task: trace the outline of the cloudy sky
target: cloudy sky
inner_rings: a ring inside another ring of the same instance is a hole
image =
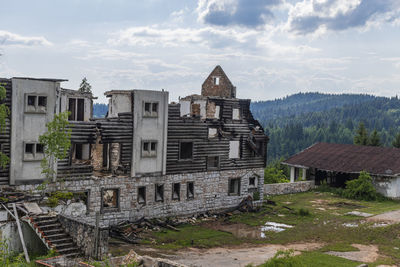
[[[400,1],[396,0],[190,0],[108,0],[35,0],[0,0],[1,11],[0,22],[0,77],[22,76],[64,78],[69,80],[62,87],[76,89],[83,76],[87,77],[100,101],[105,102],[103,91],[113,89],[165,89],[170,91],[171,100],[193,93],[200,93],[201,84],[215,65],[221,65],[237,89],[238,97],[256,100],[274,99],[298,92],[315,91],[337,93],[369,93],[377,95],[392,96],[400,93]]]

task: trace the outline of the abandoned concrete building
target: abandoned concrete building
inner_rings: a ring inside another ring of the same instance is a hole
[[[27,214],[27,222],[47,247],[56,247],[61,254],[75,255],[77,246],[88,255],[98,256],[106,251],[107,227],[124,220],[134,221],[143,217],[149,218],[186,215],[237,206],[247,196],[256,196],[255,200],[262,201],[264,168],[266,164],[268,139],[261,125],[253,117],[250,111],[250,99],[236,99],[236,90],[220,66],[217,66],[202,84],[201,95],[191,95],[180,99],[178,103],[169,103],[169,95],[167,91],[133,90],[112,90],[104,93],[109,99],[107,117],[99,119],[92,118],[93,95],[61,88],[60,84],[65,80],[22,78],[0,79],[7,91],[6,104],[10,107],[11,115],[7,122],[6,130],[0,134],[1,150],[11,158],[9,166],[0,170],[0,183],[7,187],[12,187],[23,192],[34,192],[43,179],[39,162],[43,157],[43,148],[37,138],[46,131],[46,125],[58,112],[69,111],[72,133],[72,145],[67,158],[58,162],[52,183],[48,184],[46,190],[50,192],[60,190],[67,191],[83,197],[84,203],[77,208],[59,207],[57,216],[50,218],[43,215],[36,217]],[[48,233],[43,228],[47,220],[61,226]],[[59,239],[72,238],[73,246],[57,246]]]
[[[400,149],[387,147],[363,146],[347,144],[317,143],[282,162],[282,163],[291,167],[290,178],[291,182],[298,180],[313,180],[317,186],[324,182],[336,187],[344,187],[346,181],[357,178],[361,171],[367,171],[372,176],[374,185],[377,191],[388,197],[395,198],[400,198]],[[300,169],[302,170],[302,178],[299,177]]]

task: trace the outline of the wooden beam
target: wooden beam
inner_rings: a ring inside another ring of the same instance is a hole
[[[19,235],[23,248],[24,253],[26,262],[29,263],[30,263],[30,261],[26,246],[25,245],[24,237],[23,236],[21,227],[15,203],[12,203],[13,208],[15,216],[15,217],[17,224]]]

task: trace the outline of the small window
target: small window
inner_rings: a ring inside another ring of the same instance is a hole
[[[180,148],[179,155],[179,159],[184,160],[192,159],[193,157],[193,142],[180,142]]]
[[[220,119],[220,113],[221,107],[218,105],[216,105],[214,116],[215,119]]]
[[[207,159],[207,170],[218,170],[220,165],[219,166],[219,161],[220,157],[218,156],[208,156]]]
[[[32,96],[30,95],[28,96],[27,105],[30,106],[35,106],[36,104],[36,96]]]
[[[256,178],[254,177],[250,177],[249,180],[249,186],[251,187],[255,187],[256,185]]]
[[[230,141],[229,144],[229,158],[232,159],[240,158],[240,142],[238,141]]]
[[[26,143],[25,146],[25,153],[33,154],[34,148],[34,144],[30,143]]]
[[[41,144],[36,144],[36,153],[44,153],[44,146]]]
[[[194,197],[194,182],[188,182],[187,185],[187,199],[193,199]]]
[[[142,157],[156,157],[157,155],[157,141],[143,141],[142,144]]]
[[[164,200],[164,185],[162,185],[156,184],[155,187],[155,201],[158,202],[163,202]]]
[[[220,77],[213,77],[214,86],[215,85],[219,85],[220,81]]]
[[[46,107],[47,105],[47,97],[45,96],[39,96],[38,99],[38,106]]]
[[[156,102],[145,102],[144,104],[143,117],[158,117],[158,110],[159,104]]]
[[[173,186],[172,195],[172,199],[175,200],[180,200],[180,183],[174,183]]]
[[[235,107],[232,111],[232,119],[235,120],[240,120],[240,110],[236,108]]]
[[[228,194],[231,195],[240,195],[240,178],[236,178],[234,179],[230,179],[229,182]]]
[[[103,190],[102,191],[102,209],[105,210],[112,210],[119,209],[119,189],[105,189]]]
[[[27,95],[26,93],[25,98],[25,112],[30,113],[46,113],[47,105],[47,97],[45,96],[31,95]]]
[[[83,158],[83,148],[82,144],[75,144],[75,159],[80,160],[84,159]]]
[[[139,187],[138,190],[138,203],[141,204],[145,204],[146,202],[146,187],[142,186],[144,187]]]

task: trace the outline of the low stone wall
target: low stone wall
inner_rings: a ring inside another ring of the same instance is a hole
[[[309,191],[315,187],[315,182],[314,180],[310,181],[301,181],[290,183],[284,183],[268,184],[264,184],[264,195],[274,195],[289,194],[303,192]]]
[[[129,220],[134,221],[143,217],[150,218],[173,216],[185,216],[197,213],[220,210],[237,206],[243,199],[249,195],[253,196],[256,191],[262,201],[263,195],[264,168],[252,168],[248,169],[244,169],[165,175],[136,177],[119,176],[95,177],[88,179],[67,180],[67,181],[48,184],[47,191],[63,190],[75,192],[89,191],[88,210],[87,215],[80,217],[79,221],[88,223],[93,225],[96,212],[100,212],[101,216],[100,220],[106,226],[112,225],[122,221]],[[117,189],[119,193],[118,208],[111,210],[106,210],[102,208],[102,192],[108,189]],[[240,193],[234,195],[228,194],[229,186],[229,181],[234,178],[240,178]],[[155,200],[156,185],[163,185],[164,198],[161,202]],[[139,187],[146,187],[146,199],[145,203],[138,203],[138,191]],[[172,199],[173,183],[180,183],[179,199]],[[194,195],[192,199],[187,197],[187,182],[193,182],[194,186]],[[17,189],[24,190],[35,190],[35,185],[20,185]],[[250,184],[250,178],[256,178],[251,180],[253,184]]]
[[[108,245],[109,229],[100,224],[99,229],[99,236],[97,250],[95,249],[96,243],[96,226],[79,220],[67,217],[63,215],[58,215],[59,220],[63,227],[66,231],[72,238],[78,247],[83,251],[85,255],[95,258],[101,259],[102,256],[106,256],[108,251]]]

